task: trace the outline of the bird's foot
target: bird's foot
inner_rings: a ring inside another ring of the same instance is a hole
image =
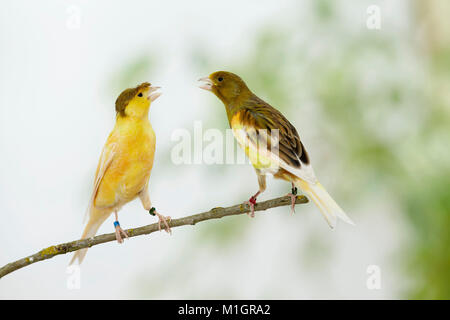
[[[123,237],[128,238],[128,236],[126,232],[121,228],[119,223],[120,222],[116,221],[114,223],[116,239],[118,243],[123,243],[123,239],[122,236],[125,236]]]
[[[254,208],[256,204],[256,198],[257,197],[253,196],[247,201],[243,203],[249,205],[250,211],[249,213],[246,213],[252,218],[254,218],[255,215],[254,212],[255,211]]]
[[[170,216],[164,216],[158,213],[154,207],[152,207],[149,211],[150,214],[158,217],[159,221],[158,222],[159,231],[161,231],[161,222],[164,223],[165,227],[165,231],[170,234],[172,233],[170,226],[169,227],[168,222],[172,221]]]
[[[291,193],[287,194],[291,199],[291,213],[294,214],[295,212],[295,206],[297,195],[297,187],[293,187]]]

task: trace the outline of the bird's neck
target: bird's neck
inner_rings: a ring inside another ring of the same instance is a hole
[[[116,126],[120,127],[129,126],[127,125],[146,124],[150,124],[149,120],[148,119],[148,112],[145,116],[141,116],[127,115],[123,116],[119,114],[118,114],[116,118]]]
[[[128,104],[123,115],[127,117],[139,119],[148,119],[148,116],[150,105],[149,101],[145,101],[140,103],[132,102]]]
[[[250,100],[253,95],[252,91],[247,91],[242,93],[238,96],[236,98],[224,103],[226,109],[227,115],[230,124],[231,126],[231,120],[234,115],[246,107],[246,102]]]

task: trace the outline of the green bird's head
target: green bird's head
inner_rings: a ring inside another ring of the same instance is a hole
[[[213,92],[225,105],[229,105],[231,103],[235,103],[239,100],[243,98],[247,98],[251,93],[249,89],[243,80],[237,75],[233,73],[225,71],[218,71],[211,74],[207,77],[204,77],[198,80],[203,82],[199,87],[205,90]]]

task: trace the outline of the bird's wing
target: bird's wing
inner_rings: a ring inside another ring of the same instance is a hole
[[[316,183],[317,181],[306,151],[294,126],[277,110],[259,98],[255,96],[233,117],[235,122],[239,123],[237,133],[240,137],[238,138],[248,143],[249,147],[255,149],[260,154],[267,154],[273,162],[277,164],[282,168],[296,176],[310,183]]]
[[[84,221],[91,211],[94,205],[95,198],[97,194],[100,184],[108,168],[111,164],[114,158],[115,152],[116,154],[116,149],[117,143],[110,141],[111,135],[103,149],[100,157],[95,176],[94,183],[94,187],[85,216]]]

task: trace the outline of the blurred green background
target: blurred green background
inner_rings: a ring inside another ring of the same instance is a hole
[[[179,298],[385,298],[450,299],[450,122],[450,1],[355,1],[307,0],[302,1],[282,1],[266,12],[255,10],[256,2],[244,5],[238,13],[231,4],[208,4],[194,1],[195,14],[180,10],[165,20],[179,21],[175,32],[153,26],[162,37],[150,42],[139,37],[127,44],[123,60],[95,69],[104,83],[98,87],[105,112],[113,119],[112,102],[118,92],[150,77],[152,83],[162,82],[164,95],[150,117],[158,137],[158,152],[151,180],[155,181],[151,190],[168,215],[177,217],[219,206],[230,205],[244,201],[257,190],[257,182],[251,166],[217,165],[172,165],[170,155],[174,142],[169,139],[173,129],[186,128],[192,132],[194,120],[201,120],[204,128],[227,129],[225,110],[215,97],[195,89],[184,89],[177,98],[171,98],[177,87],[192,88],[197,79],[219,69],[238,73],[255,93],[283,112],[297,128],[308,150],[318,176],[333,196],[357,223],[355,230],[340,223],[337,231],[329,231],[312,204],[298,206],[295,217],[289,216],[287,208],[273,210],[252,221],[243,217],[234,217],[202,224],[187,230],[176,229],[170,243],[163,235],[155,239],[145,261],[135,258],[150,243],[149,239],[136,240],[136,248],[128,242],[126,276],[117,290],[105,284],[113,272],[98,276],[94,268],[108,268],[114,262],[115,248],[111,243],[106,251],[92,249],[86,259],[95,260],[98,255],[108,255],[108,261],[86,266],[86,283],[80,292],[63,293],[68,297]],[[89,152],[84,165],[94,169],[97,154],[112,120],[99,129],[93,119],[88,131],[94,131],[96,141]],[[366,288],[366,267],[371,264],[380,265],[382,274],[382,290],[375,294]],[[22,278],[18,273],[5,280],[10,293],[2,292],[1,297],[41,296],[38,292],[25,294],[15,284]],[[367,9],[371,4],[380,7],[381,29],[367,29]],[[271,180],[263,199],[287,193],[290,185]],[[81,208],[88,195],[83,186],[90,183],[91,173],[84,170],[75,202]],[[129,226],[148,223],[148,218],[137,221],[131,212],[127,216]],[[159,6],[136,2],[137,8],[158,11]],[[135,30],[146,29],[147,18],[136,19]],[[79,2],[87,20],[92,10],[85,2]],[[20,257],[11,253],[1,256],[3,264]],[[51,297],[65,287],[62,283],[44,296]],[[82,226],[65,225],[75,237]],[[3,144],[7,145],[11,131],[2,131]],[[40,248],[24,244],[26,255]],[[105,289],[88,293],[85,288],[96,289],[100,283]],[[54,243],[55,235],[50,235],[42,243]],[[182,36],[184,30],[187,34],[182,44],[174,45]],[[125,19],[132,19],[133,13],[125,9]],[[2,121],[9,112],[2,104]],[[109,32],[106,26],[98,35]],[[78,75],[86,78],[87,69]],[[140,212],[139,204],[131,211]]]

